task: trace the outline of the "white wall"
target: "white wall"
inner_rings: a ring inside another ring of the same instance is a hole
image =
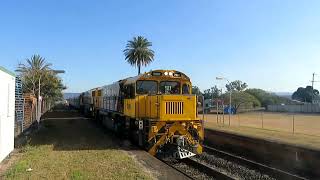
[[[5,72],[0,69],[0,163],[14,148],[14,125],[15,105],[15,77]]]

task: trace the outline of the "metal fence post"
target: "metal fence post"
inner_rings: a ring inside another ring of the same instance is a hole
[[[264,121],[263,116],[263,112],[261,112],[262,125],[262,130],[264,127]]]
[[[218,111],[218,100],[216,106],[216,112],[217,110],[216,114],[217,118],[216,116],[217,120],[217,124],[219,120]],[[212,100],[213,102],[213,99]],[[212,104],[213,104],[213,103],[212,102]]]
[[[222,103],[222,107],[223,119],[223,123],[224,121],[224,103]]]
[[[295,129],[295,118],[293,113],[292,125],[292,129],[294,131],[292,131],[294,135]]]
[[[202,109],[203,121],[204,123],[204,119],[205,115],[204,116],[205,112],[204,108],[205,110],[204,105],[204,96],[202,96]]]

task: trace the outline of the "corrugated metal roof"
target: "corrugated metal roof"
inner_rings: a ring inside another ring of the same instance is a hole
[[[0,66],[0,70],[14,77],[15,77],[15,73],[12,72],[4,68],[5,67]]]

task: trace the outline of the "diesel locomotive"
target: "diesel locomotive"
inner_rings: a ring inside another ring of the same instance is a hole
[[[90,116],[101,124],[112,130],[119,136],[126,136],[140,146],[144,147],[151,155],[158,156],[169,156],[181,159],[202,153],[202,144],[204,137],[203,121],[198,118],[198,114],[197,107],[198,103],[197,96],[192,94],[192,85],[189,77],[181,72],[173,70],[155,70],[136,76],[120,80],[112,84],[95,88],[85,92],[81,93],[79,97],[69,100],[70,104],[80,109],[85,115]]]

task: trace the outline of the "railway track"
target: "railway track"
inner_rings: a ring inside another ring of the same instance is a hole
[[[190,158],[186,158],[184,159],[178,160],[175,162],[170,161],[161,159],[163,160],[162,161],[171,167],[183,174],[187,177],[191,179],[210,179],[229,180],[233,180],[234,178],[227,175],[219,171],[214,169],[211,167],[207,165]]]
[[[183,162],[195,168],[201,172],[207,174],[209,176],[215,178],[213,179],[226,180],[231,180],[235,179],[223,173],[216,170],[209,166],[192,159],[188,158],[184,159],[182,159]]]
[[[269,166],[253,161],[225,152],[211,147],[205,146],[204,147],[204,151],[210,154],[213,154],[218,156],[222,158],[238,164],[244,165],[250,168],[255,169],[261,172],[263,172],[271,176],[276,179],[283,179],[287,180],[288,179],[293,180],[291,179],[302,180],[306,180],[307,178],[294,174],[275,168]]]

